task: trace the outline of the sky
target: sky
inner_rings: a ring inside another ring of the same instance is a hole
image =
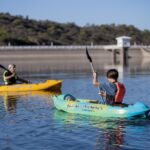
[[[79,26],[83,26],[89,24],[101,25],[102,24],[111,24],[113,23],[117,25],[120,24],[134,25],[136,27],[142,30],[146,29],[150,30],[150,0],[0,0],[0,12],[4,12],[2,13],[8,12],[12,15],[21,15],[25,17],[27,16],[31,19],[42,20],[48,20],[57,22],[62,23],[74,23]]]

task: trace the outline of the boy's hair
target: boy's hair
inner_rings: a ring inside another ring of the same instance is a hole
[[[118,71],[115,69],[111,69],[107,71],[107,78],[111,78],[115,80],[117,80],[119,75]]]

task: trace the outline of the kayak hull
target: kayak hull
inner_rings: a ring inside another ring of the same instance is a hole
[[[60,80],[47,80],[47,81],[39,83],[23,84],[6,85],[4,85],[0,86],[0,92],[19,92],[28,91],[32,91],[47,90],[59,90],[61,89],[62,81]]]
[[[128,105],[127,107],[115,106],[103,104],[95,103],[91,103],[90,100],[82,99],[78,99],[74,101],[72,100],[64,100],[64,95],[61,95],[57,96],[53,96],[54,106],[59,110],[61,110],[69,113],[73,113],[87,115],[93,116],[108,117],[113,117],[126,118],[138,116],[142,116],[147,114],[150,110],[149,107],[144,104],[140,102],[138,102],[133,105]]]

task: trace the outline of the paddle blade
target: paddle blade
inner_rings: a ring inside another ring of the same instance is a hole
[[[86,49],[86,53],[87,59],[91,62],[92,62],[92,58],[90,57],[87,47]]]

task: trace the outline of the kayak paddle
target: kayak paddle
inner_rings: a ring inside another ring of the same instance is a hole
[[[93,65],[91,56],[89,54],[87,47],[86,48],[86,55],[88,60],[89,60],[92,72],[95,72],[96,73]]]
[[[95,69],[94,68],[92,59],[90,55],[89,54],[87,47],[86,48],[86,55],[88,60],[89,60],[92,72],[96,73]],[[101,90],[99,86],[98,87],[99,92],[101,92]],[[101,95],[103,102],[104,104],[105,102],[105,101]]]

